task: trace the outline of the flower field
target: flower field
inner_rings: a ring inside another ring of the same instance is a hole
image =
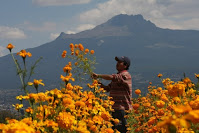
[[[19,112],[24,107],[23,104],[25,100],[29,103],[29,107],[25,108],[25,115],[20,119],[14,119],[6,118],[7,123],[0,123],[0,132],[5,133],[50,133],[48,132],[57,133],[117,133],[118,131],[112,129],[113,123],[119,124],[119,120],[112,118],[111,114],[114,110],[112,108],[113,102],[111,97],[109,97],[104,89],[100,87],[98,80],[89,80],[84,78],[85,75],[89,75],[93,72],[95,63],[94,50],[85,49],[82,44],[71,44],[69,46],[69,50],[64,50],[60,56],[64,59],[65,58],[72,59],[63,68],[64,75],[60,73],[60,78],[63,82],[62,89],[55,88],[51,90],[47,90],[46,92],[40,92],[40,86],[46,86],[42,79],[34,79],[33,81],[29,81],[33,75],[36,65],[40,60],[39,58],[33,65],[30,70],[26,66],[26,60],[33,55],[25,50],[22,50],[16,54],[22,57],[23,64],[19,64],[15,58],[12,52],[14,45],[10,44],[7,47],[16,65],[18,75],[22,84],[22,88],[24,91],[24,95],[16,96],[16,100],[20,102],[12,106]],[[128,115],[125,116],[128,122],[128,132],[131,133],[137,132],[142,133],[171,133],[198,132],[199,128],[199,99],[198,90],[199,82],[194,84],[188,77],[184,77],[181,81],[174,82],[167,78],[163,79],[163,74],[156,75],[159,77],[162,83],[162,87],[154,85],[150,82],[148,88],[148,93],[146,96],[142,96],[141,90],[133,88],[133,93],[137,94],[139,98],[132,98],[132,102],[133,110],[128,110]],[[74,85],[74,80],[80,80],[83,82],[87,81],[88,89],[84,89],[78,85]],[[35,89],[35,93],[30,93],[29,89]],[[195,74],[195,77],[199,80],[199,74]],[[79,76],[74,77],[75,74]]]

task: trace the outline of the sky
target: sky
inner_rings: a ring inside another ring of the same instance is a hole
[[[158,27],[164,28],[186,30],[199,30],[199,0],[1,0],[0,3],[0,57],[7,55],[9,52],[5,47],[10,43],[16,46],[13,52],[17,52],[22,49],[33,48],[52,41],[58,37],[62,31],[68,34],[74,34],[86,30],[94,28],[94,27],[103,23],[110,19],[114,16],[120,14],[136,15],[139,14],[143,15],[144,19],[149,20],[153,23]]]

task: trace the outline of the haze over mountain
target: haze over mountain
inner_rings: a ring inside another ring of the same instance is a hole
[[[122,14],[114,17],[102,24],[90,30],[83,31],[76,34],[66,34],[62,32],[59,37],[52,41],[34,48],[27,49],[27,51],[31,52],[33,56],[29,59],[27,57],[27,64],[30,64],[40,57],[42,56],[43,58],[38,65],[36,69],[36,74],[32,77],[38,79],[43,79],[48,86],[62,82],[59,74],[63,74],[62,69],[67,63],[70,60],[62,59],[61,55],[64,50],[69,50],[69,44],[72,43],[77,44],[82,43],[85,48],[94,49],[95,51],[96,61],[99,63],[96,67],[96,73],[107,73],[111,74],[116,72],[115,67],[116,63],[114,59],[115,56],[128,56],[131,60],[130,72],[155,72],[153,73],[162,72],[193,72],[197,73],[199,70],[199,62],[196,60],[199,55],[199,31],[193,30],[178,30],[164,29],[157,27],[151,22],[146,20],[140,15],[126,15]],[[0,88],[10,89],[11,88],[18,88],[19,84],[19,79],[16,75],[16,69],[13,61],[10,55],[0,57],[0,72],[1,70],[0,79]],[[16,58],[20,61],[20,57]]]

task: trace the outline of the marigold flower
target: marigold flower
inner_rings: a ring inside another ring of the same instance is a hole
[[[23,96],[21,95],[17,96],[16,95],[16,99],[20,100],[21,102],[23,100]]]
[[[199,74],[195,74],[195,77],[198,78],[199,78]]]
[[[70,43],[70,48],[74,48],[74,44],[72,43]]]
[[[93,54],[96,52],[93,50],[91,50],[90,53]]]
[[[183,81],[186,85],[187,84],[191,83],[191,80],[187,77],[183,79]]]
[[[85,50],[86,55],[89,51],[89,49],[85,49]]]
[[[7,50],[8,48],[11,53],[11,51],[15,46],[10,43],[10,44],[7,45]]]
[[[75,52],[75,55],[78,56],[79,55],[79,51],[78,48]]]
[[[163,75],[159,73],[158,76],[159,78],[163,76]]]
[[[139,108],[139,104],[133,104],[133,109],[137,110]]]
[[[32,82],[28,82],[28,85],[31,86],[34,84],[34,87],[37,88],[38,88],[38,86],[39,84],[43,86],[45,86],[45,84],[41,82],[44,81],[42,79],[38,80],[34,79],[34,81]]]
[[[27,55],[28,56],[31,57],[33,55],[29,52],[25,52],[27,51],[23,49],[24,50],[22,50],[16,54],[18,55],[25,59]]]
[[[179,106],[174,106],[173,110],[174,110],[176,114],[181,114],[186,113],[192,110],[192,108],[188,105],[184,106],[186,105],[177,105]]]
[[[12,105],[16,108],[15,109],[19,111],[19,108],[20,110],[23,106],[23,104],[15,104],[14,106],[14,104]]]
[[[84,49],[83,45],[81,44],[78,45],[80,51],[83,51]]]
[[[28,107],[25,111],[28,113],[32,114],[33,113],[33,109],[30,107]]]
[[[113,120],[116,125],[119,124],[120,120],[119,122],[119,119],[115,119]]]
[[[65,58],[67,53],[67,51],[65,49],[62,53],[62,58]]]
[[[105,133],[114,133],[114,130],[111,128],[107,128],[105,131]]]
[[[160,108],[164,107],[165,103],[164,101],[160,100],[161,101],[156,101],[156,105],[159,109]]]
[[[140,93],[141,95],[141,90],[140,89],[136,89],[135,92],[135,94],[139,95]]]

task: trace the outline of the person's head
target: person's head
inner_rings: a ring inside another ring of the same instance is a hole
[[[116,68],[118,71],[127,70],[129,69],[130,65],[130,59],[128,57],[124,56],[118,57],[116,55],[115,59],[117,62]]]

